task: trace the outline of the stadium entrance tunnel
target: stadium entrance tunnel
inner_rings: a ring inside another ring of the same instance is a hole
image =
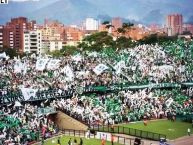
[[[48,116],[50,120],[51,120],[57,125],[60,130],[78,130],[87,131],[88,128],[89,127],[84,124],[78,121],[64,113],[60,111],[56,112],[58,113],[53,114],[49,114],[49,116]]]

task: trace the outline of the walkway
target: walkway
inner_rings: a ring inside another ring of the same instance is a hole
[[[182,137],[168,142],[172,145],[193,145],[193,135],[189,136]]]

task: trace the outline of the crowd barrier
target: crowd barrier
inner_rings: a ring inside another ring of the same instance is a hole
[[[101,133],[97,135],[96,132],[92,132],[92,130],[88,135],[88,132],[86,131],[78,130],[65,129],[61,130],[60,134],[65,136],[77,137],[84,138],[99,139],[104,139],[108,141],[111,141],[111,137],[110,139],[107,135],[103,135],[103,133]],[[114,138],[114,143],[118,143],[124,145],[133,145],[135,140],[136,139],[132,138],[124,137],[115,135],[113,136]],[[144,145],[144,141],[141,141],[141,145]]]
[[[94,86],[84,87],[79,87],[65,91],[60,92],[56,89],[52,89],[44,91],[38,91],[36,94],[36,96],[30,98],[27,102],[34,101],[44,100],[48,99],[61,98],[70,98],[74,93],[81,94],[103,93],[112,92],[116,92],[126,90],[138,90],[147,88],[150,89],[164,89],[181,88],[185,89],[186,88],[193,87],[193,83],[189,82],[185,82],[187,83],[162,83],[156,84],[138,85],[120,84],[114,84],[106,86]],[[23,96],[21,91],[18,91],[6,90],[7,94],[5,95],[0,94],[0,104],[6,104],[11,103],[17,101],[22,102],[26,101]],[[4,89],[0,89],[1,90],[3,90]]]
[[[103,125],[93,125],[89,127],[91,128],[89,129],[101,132],[108,132],[112,133],[123,134],[133,136],[140,138],[152,140],[157,141],[161,140],[159,139],[161,138],[166,138],[166,135],[152,132],[146,131],[141,130],[127,127],[119,126],[115,126],[111,127],[113,126]]]
[[[136,137],[150,140],[159,141],[161,137],[162,138],[166,138],[166,135],[152,132],[140,130],[139,129],[135,129],[127,127],[120,126],[104,125],[98,124],[92,125],[89,120],[83,120],[78,116],[71,114],[69,111],[65,110],[59,110],[57,111],[61,111],[75,119],[83,123],[83,124],[88,125],[90,130],[92,130],[100,132],[107,132],[112,133],[123,134],[132,136]]]

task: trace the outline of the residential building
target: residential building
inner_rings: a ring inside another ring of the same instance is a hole
[[[119,17],[115,17],[114,19],[113,17],[111,23],[115,30],[116,29],[121,28],[123,23],[122,24],[122,19]]]
[[[63,42],[61,41],[50,41],[49,44],[50,42],[49,46],[50,44],[49,48],[50,46],[49,50],[52,51],[61,50],[63,46]]]
[[[55,20],[51,20],[45,19],[44,26],[40,29],[42,32],[42,40],[64,40],[64,25],[61,23]]]
[[[38,54],[42,53],[42,40],[41,31],[37,30],[32,31],[32,30],[30,31],[24,31],[23,39],[24,41],[23,40],[24,45],[23,43],[24,48],[24,52],[30,53],[34,53]]]
[[[100,24],[99,20],[97,20],[93,18],[86,18],[85,22],[84,23],[84,30],[89,31],[98,31],[99,29],[99,24]]]
[[[23,37],[24,31],[28,30],[32,30],[36,29],[36,21],[34,21],[28,22],[28,19],[24,17],[19,17],[17,18],[12,18],[11,21],[6,24],[3,28],[3,44],[4,46],[13,48],[17,49],[17,51],[22,53],[24,50],[24,42]]]
[[[56,20],[51,20],[45,19],[44,24],[43,26],[38,26],[40,30],[42,33],[42,51],[43,49],[42,53],[46,53],[46,52],[58,50],[62,49],[63,44],[65,40],[65,29],[64,25]]]
[[[180,14],[171,14],[173,15],[168,15],[166,21],[166,27],[168,35],[168,36],[172,36],[180,34],[182,34],[183,19],[183,16]]]
[[[108,31],[108,28],[105,26],[107,25],[101,24],[99,26],[99,32],[106,31]]]
[[[45,40],[43,41],[42,42],[42,53],[50,52],[58,50],[61,50],[63,46],[63,41],[59,40]]]
[[[183,32],[189,32],[193,34],[193,24],[183,24]]]
[[[68,45],[77,46],[78,42],[80,42],[83,38],[83,31],[78,28],[72,27],[65,27],[65,40],[64,38],[65,42],[64,40],[65,45]]]
[[[8,48],[13,48],[14,44],[13,31],[13,29],[8,26],[6,26],[0,25],[0,47],[8,47],[6,48],[10,47]]]
[[[3,27],[4,26],[0,25],[0,48],[4,47],[3,46]]]

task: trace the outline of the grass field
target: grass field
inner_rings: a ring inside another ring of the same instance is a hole
[[[75,138],[76,138],[78,144],[77,145],[79,144],[80,140],[80,138],[78,137],[73,137],[66,136],[62,136],[60,139],[60,141],[61,145],[67,145],[70,138],[72,139],[70,140],[74,141]],[[83,145],[99,145],[101,144],[101,140],[93,139],[88,139],[82,138],[83,140]],[[44,145],[57,145],[58,137],[52,139],[50,139],[44,142]],[[111,145],[111,144],[110,142],[106,142],[106,144],[104,145]],[[115,143],[113,144],[115,145],[119,145],[121,144]]]
[[[158,121],[149,121],[147,126],[144,126],[143,122],[132,123],[128,124],[123,124],[119,126],[122,126],[137,129],[145,131],[147,131],[161,134],[165,134],[166,135],[168,139],[175,139],[184,136],[188,135],[187,134],[187,129],[190,128],[192,132],[193,129],[191,123],[187,123],[178,121],[173,122],[166,120],[160,120]]]

